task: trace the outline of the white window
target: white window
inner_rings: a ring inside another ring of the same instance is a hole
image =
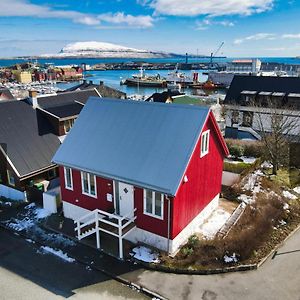
[[[65,119],[64,124],[65,133],[68,133],[70,131],[74,124],[75,120],[76,119],[68,119],[70,120],[66,120]]]
[[[65,188],[71,190],[73,190],[73,182],[72,173],[72,169],[67,167],[64,167],[64,171],[65,183]]]
[[[147,215],[151,216],[156,218],[163,219],[163,211],[164,195],[160,193],[156,192],[146,189],[144,189],[144,214]]]
[[[203,132],[201,138],[201,152],[200,157],[202,157],[209,153],[209,140],[210,132],[208,129],[207,131]]]
[[[96,184],[96,176],[92,174],[85,172],[81,172],[82,191],[83,194],[96,198],[97,197]]]
[[[13,172],[9,170],[7,170],[8,184],[12,186],[15,186],[16,185],[15,180],[15,178]]]

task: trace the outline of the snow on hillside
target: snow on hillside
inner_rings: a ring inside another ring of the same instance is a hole
[[[110,43],[99,42],[93,41],[88,42],[78,42],[66,45],[58,54],[54,55],[42,55],[45,57],[84,57],[117,58],[153,58],[168,57],[171,55],[166,53],[160,52],[155,52],[144,50],[127,47]]]

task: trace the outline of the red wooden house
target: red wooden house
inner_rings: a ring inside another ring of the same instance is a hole
[[[61,186],[64,216],[75,220],[78,237],[80,239],[96,233],[98,247],[100,247],[101,232],[112,234],[119,239],[120,258],[123,258],[122,243],[124,238],[135,243],[142,242],[173,254],[180,247],[211,212],[218,206],[224,157],[228,155],[228,150],[212,112],[208,108],[193,106],[175,105],[107,99],[99,100],[90,98],[80,115],[72,130],[52,160],[61,166]]]

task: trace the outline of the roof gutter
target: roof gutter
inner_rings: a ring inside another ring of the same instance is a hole
[[[33,176],[39,175],[40,174],[46,171],[48,171],[58,166],[54,164],[50,166],[48,166],[46,167],[32,172],[21,176],[19,175],[18,175],[20,179],[20,181],[22,181],[27,179]]]

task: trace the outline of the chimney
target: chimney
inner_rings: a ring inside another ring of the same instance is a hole
[[[33,90],[30,90],[29,93],[29,100],[33,108],[36,109],[38,106],[37,95],[37,91]]]
[[[99,85],[102,86],[104,85],[104,82],[102,81],[100,81]]]
[[[90,84],[92,85],[93,84],[93,80],[90,80],[89,83]]]
[[[84,84],[87,82],[85,78],[83,81],[83,85]]]

